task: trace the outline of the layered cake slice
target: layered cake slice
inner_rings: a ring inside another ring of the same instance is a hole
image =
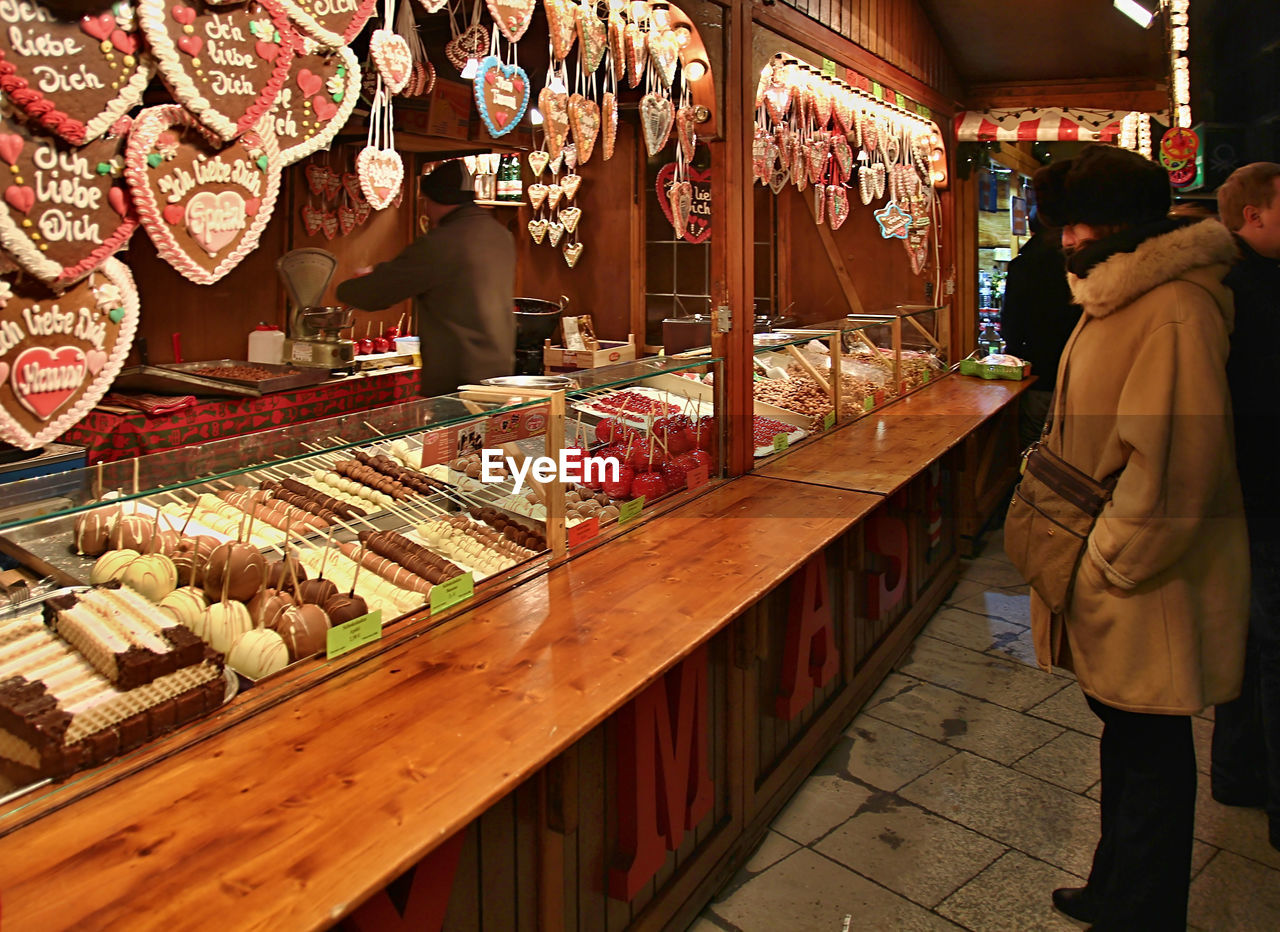
[[[94,765],[138,746],[153,737],[216,708],[225,696],[220,657],[202,646],[199,659],[153,678],[144,685],[126,691],[109,681],[99,670],[43,624],[40,609],[0,622],[0,773],[20,785],[46,776],[61,777],[83,767]],[[190,653],[173,648],[168,653]]]
[[[82,654],[102,676],[122,690],[131,690],[201,660],[204,654],[204,643],[168,613],[158,611],[152,603],[126,587],[94,589],[79,595],[70,595],[48,602],[54,614],[54,624],[59,634]]]

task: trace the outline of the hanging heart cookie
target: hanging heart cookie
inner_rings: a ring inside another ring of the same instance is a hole
[[[340,47],[348,45],[363,29],[368,20],[375,11],[378,0],[278,0],[290,19],[296,26],[298,31],[330,47]]]
[[[314,152],[327,147],[347,122],[357,101],[361,74],[355,55],[346,47],[333,48],[306,37],[300,37],[300,53],[294,59],[288,77],[270,113],[280,149],[281,166],[288,166]],[[307,165],[307,179],[313,193],[320,194],[312,180],[312,170],[321,167]]]
[[[355,210],[347,205],[343,205],[338,208],[337,214],[339,223],[340,231],[343,235],[348,235],[354,230],[357,225],[357,219]]]
[[[683,156],[686,161],[692,160],[696,145],[697,108],[692,106],[680,107],[676,112],[675,122],[678,145]]]
[[[528,153],[527,159],[530,167],[533,172],[535,177],[540,178],[544,172],[550,160],[550,154],[542,150],[536,150]]]
[[[579,241],[566,244],[563,250],[563,254],[567,265],[571,269],[575,267],[581,256],[584,249],[584,244]]]
[[[0,33],[0,93],[42,128],[77,146],[103,135],[117,119],[141,101],[142,95],[155,70],[155,60],[143,51],[132,3],[120,2],[108,10],[77,16],[62,4],[27,0],[0,5],[0,22],[6,25]]]
[[[659,79],[664,87],[670,88],[674,81],[679,59],[679,44],[674,32],[670,29],[650,31],[647,36],[647,51],[649,60],[653,65]]]
[[[625,40],[625,59],[629,84],[633,87],[639,85],[644,74],[647,61],[647,35],[640,28],[636,22],[627,22],[624,32]]]
[[[550,190],[548,186],[539,182],[536,182],[526,187],[526,193],[532,207],[535,211],[540,210],[543,204],[547,199]]]
[[[279,153],[270,118],[233,141],[222,141],[200,124],[190,112],[178,105],[160,105],[143,110],[135,121],[128,140],[125,175],[143,225],[162,257],[183,276],[199,284],[213,284],[237,266],[257,245],[274,209],[280,185]]]
[[[574,233],[578,226],[582,212],[580,208],[573,206],[562,209],[559,213],[559,219],[569,233]]]
[[[527,225],[528,230],[533,240],[537,244],[541,245],[548,231],[549,222],[546,219],[530,220]]]
[[[872,166],[872,177],[874,189],[874,194],[876,199],[882,198],[885,194],[886,180],[886,168],[884,163],[878,162]]]
[[[615,83],[620,83],[627,74],[627,50],[626,25],[620,13],[615,10],[611,10],[607,23],[610,70]]]
[[[138,15],[142,30],[157,59],[160,74],[175,99],[226,141],[256,126],[261,117],[270,110],[286,80],[295,51],[297,35],[276,0],[265,0],[235,7],[214,6],[204,0],[188,0],[170,5],[168,0],[139,0]]]
[[[847,218],[850,211],[847,189],[842,185],[830,185],[828,189],[828,201],[827,210],[829,226],[834,230],[838,230]]]
[[[486,4],[499,32],[510,42],[518,42],[524,35],[533,17],[536,0],[486,0]]]
[[[451,65],[460,73],[466,69],[468,61],[473,58],[478,61],[487,54],[490,44],[490,35],[487,28],[479,24],[474,24],[446,43],[444,53]]]
[[[547,237],[549,242],[552,246],[558,246],[565,233],[564,225],[558,221],[548,223]]]
[[[337,235],[339,223],[335,212],[330,210],[325,210],[322,216],[322,225],[321,229],[323,234],[327,240],[332,240]]]
[[[552,183],[548,188],[546,199],[548,205],[552,210],[556,210],[564,191],[559,183]]]
[[[579,161],[585,164],[591,157],[600,129],[600,110],[595,101],[589,98],[579,96],[570,102],[569,113],[571,126]]]
[[[322,227],[323,211],[310,205],[304,205],[301,209],[301,216],[307,235],[314,236],[319,234]]]
[[[822,138],[822,134],[817,134],[806,149],[806,163],[809,181],[816,185],[821,182],[824,174],[828,157],[828,145],[826,139]]]
[[[567,57],[575,42],[577,33],[577,22],[573,0],[543,0],[548,23],[553,59],[561,62]]]
[[[687,230],[690,215],[692,208],[692,185],[687,181],[678,181],[671,184],[667,192],[668,201],[671,209],[670,216],[677,239],[683,239]]]
[[[393,149],[380,149],[367,145],[356,157],[356,169],[360,179],[361,189],[370,206],[376,210],[382,210],[389,206],[401,192],[404,172],[403,162],[398,152]]]
[[[790,179],[787,169],[777,168],[770,176],[768,183],[770,188],[775,195],[779,195]]]
[[[529,77],[520,66],[515,64],[503,64],[499,58],[491,55],[481,61],[473,83],[474,94],[479,114],[489,134],[497,139],[515,129],[523,116],[527,107],[530,95]]]
[[[815,224],[822,225],[824,221],[827,197],[827,193],[826,186],[819,184],[815,184],[813,191],[813,209]]]
[[[571,141],[566,143],[563,149],[562,156],[565,167],[571,172],[574,171],[578,163],[578,153],[576,143]]]
[[[647,150],[650,156],[654,156],[665,147],[671,131],[674,120],[674,107],[670,99],[661,96],[654,92],[649,92],[642,97],[640,104],[640,112],[643,134]]]
[[[33,131],[24,121],[0,115],[0,189],[5,203],[0,207],[0,246],[27,271],[59,289],[90,272],[127,243],[139,223],[123,178],[125,144],[131,121],[126,116],[119,121],[114,133],[77,148],[61,139]]]
[[[617,103],[615,93],[606,91],[603,96],[601,126],[602,130],[602,156],[605,161],[612,159],[615,150],[618,120]]]
[[[55,439],[84,418],[112,384],[130,351],[137,327],[139,307],[136,286],[125,264],[114,258],[109,258],[66,292],[56,295],[34,280],[6,275],[0,284],[0,440],[31,451]]]
[[[833,96],[833,115],[841,132],[847,136],[855,133],[856,129],[852,100],[848,92],[840,90]]]
[[[582,177],[575,173],[565,175],[560,181],[559,184],[565,198],[571,201],[575,198],[580,188]]]
[[[594,74],[599,68],[604,58],[608,44],[607,27],[595,12],[596,4],[590,0],[583,0],[576,10],[576,19],[583,74]]]
[[[560,157],[570,130],[568,111],[568,94],[562,91],[555,91],[545,86],[539,93],[539,109],[543,116],[546,148],[553,161]],[[553,173],[559,170],[555,167]]]
[[[413,57],[406,40],[392,30],[383,28],[374,31],[369,40],[369,51],[377,71],[390,93],[397,94],[405,87],[412,73]]]

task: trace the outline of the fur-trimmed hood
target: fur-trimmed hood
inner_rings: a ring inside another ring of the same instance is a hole
[[[1237,248],[1230,232],[1217,220],[1207,219],[1145,240],[1132,252],[1117,253],[1094,267],[1084,279],[1070,272],[1068,279],[1074,299],[1092,317],[1104,317],[1127,305],[1156,287],[1178,278],[1186,278],[1202,285],[1213,294],[1230,325],[1232,306],[1230,294],[1220,281],[1237,254]]]

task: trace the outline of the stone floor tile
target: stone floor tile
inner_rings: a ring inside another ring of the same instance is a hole
[[[910,802],[1079,876],[1089,869],[1099,827],[1098,805],[1092,800],[968,753],[962,753],[905,787],[899,795]]]
[[[1072,731],[1067,731],[1044,746],[1028,755],[1013,765],[1015,769],[1077,793],[1083,794],[1100,780],[1098,739]]]
[[[1209,776],[1200,773],[1198,785],[1195,837],[1217,847],[1254,860],[1280,870],[1280,852],[1271,846],[1268,839],[1268,821],[1263,810],[1224,806],[1212,800]]]
[[[870,716],[860,715],[846,731],[844,736],[815,772],[820,774],[835,771],[842,771],[858,781],[881,790],[896,791],[907,783],[932,769],[953,755],[956,751],[939,743]]]
[[[1004,529],[1001,527],[983,535],[977,556],[981,558],[1007,558],[1004,549]]]
[[[963,601],[967,601],[979,596],[988,591],[988,587],[983,583],[973,581],[965,582],[961,581],[957,583],[944,600],[944,605],[951,605]]]
[[[800,847],[796,843],[775,831],[769,830],[743,869],[749,873],[754,874],[762,872],[791,854]]]
[[[1019,711],[1025,711],[1063,688],[1063,681],[1011,661],[986,655],[932,637],[920,636],[896,668],[899,672]]]
[[[1015,624],[1009,627],[1022,631],[1018,636],[1000,638],[997,643],[985,652],[991,655],[1006,658],[1023,665],[1040,670],[1030,629],[1020,629]],[[1051,675],[1064,678],[1069,676],[1066,671],[1054,670]]]
[[[1061,690],[1049,698],[1029,710],[1030,714],[1062,726],[1099,738],[1102,732],[1102,722],[1090,709],[1081,690],[1076,685]]]
[[[892,671],[885,678],[871,697],[864,703],[863,710],[868,709],[875,705],[891,700],[897,696],[911,691],[922,685],[921,681],[913,677],[909,677]]]
[[[960,750],[967,750],[1007,765],[1049,742],[1064,731],[1060,726],[928,683],[917,682],[912,688],[901,690],[880,702],[865,706],[866,714]]]
[[[823,776],[812,776],[803,783],[772,823],[773,830],[802,845],[807,845],[826,834],[865,806],[880,808],[898,804],[891,793],[874,791],[841,776],[828,774]]]
[[[1275,929],[1280,912],[1280,872],[1227,851],[1217,853],[1192,884],[1188,914],[1189,921],[1205,929],[1222,930],[1258,930]]]
[[[1197,876],[1219,850],[1212,846],[1197,839],[1193,841],[1192,878]]]
[[[964,582],[977,582],[994,589],[1010,589],[1028,586],[1027,582],[1007,559],[996,559],[980,558],[978,559],[961,561],[959,579]]]
[[[926,930],[954,930],[955,926],[942,918],[808,849],[801,849],[763,873],[731,887],[723,899],[713,902],[711,911],[745,932],[840,932],[846,915],[854,917],[851,930]]]
[[[1056,887],[1081,885],[1082,879],[1017,851],[1009,851],[937,907],[937,912],[976,932],[1024,932],[1028,930],[1078,930],[1080,926],[1053,908],[1050,894]]]
[[[1210,774],[1212,755],[1212,735],[1214,726],[1212,721],[1196,717],[1191,718],[1198,772],[1202,774]]]
[[[980,591],[964,598],[951,598],[948,604],[974,612],[995,617],[1005,621],[1029,627],[1031,623],[1030,610],[1030,597],[1028,591],[1014,592],[1009,590],[984,588]]]
[[[885,811],[866,811],[845,822],[815,845],[815,849],[868,878],[924,906],[932,908],[1003,853],[1005,847],[981,835],[911,805]]]
[[[923,630],[923,634],[982,653],[1009,641],[1026,635],[1028,629],[980,614],[953,608],[943,607],[933,617]]]

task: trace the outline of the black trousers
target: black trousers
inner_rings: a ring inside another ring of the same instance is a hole
[[[1211,766],[1213,795],[1222,802],[1235,805],[1265,806],[1269,816],[1271,844],[1280,850],[1280,540],[1268,540],[1253,534],[1250,550],[1252,579],[1249,634],[1242,692],[1240,698],[1216,707]]]
[[[1189,891],[1196,791],[1196,767],[1190,717],[1128,712],[1106,705],[1088,696],[1089,706],[1104,723],[1100,746],[1101,768],[1101,833],[1087,887],[1101,907],[1095,930],[1185,931]]]

